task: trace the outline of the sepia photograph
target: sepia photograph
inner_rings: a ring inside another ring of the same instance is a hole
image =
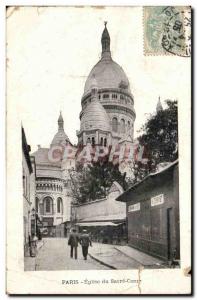
[[[140,273],[165,276],[168,283],[163,285],[162,294],[190,293],[191,241],[190,151],[191,75],[191,6],[90,7],[38,6],[9,6],[7,10],[7,55],[6,59],[7,75],[7,154],[8,186],[16,186],[8,190],[8,229],[7,264],[13,269],[7,277],[8,293],[55,293],[44,285],[34,289],[32,285],[20,288],[12,280],[15,270],[20,270],[25,279],[30,273],[33,279],[42,271],[46,271],[47,276],[52,276],[53,271],[92,271],[94,275],[92,281],[85,277],[79,280],[74,276],[60,275],[62,286],[77,285],[67,294],[108,293],[126,294],[127,286],[134,288],[127,293],[158,293],[158,289],[146,284],[151,288],[144,287]],[[171,280],[177,274],[177,283],[184,276],[182,286],[172,287],[167,280]],[[113,272],[111,279],[103,279],[108,270]],[[131,279],[126,270],[136,273]],[[110,289],[101,291],[103,283]],[[75,291],[79,284],[85,286]],[[169,272],[169,277],[163,272]]]

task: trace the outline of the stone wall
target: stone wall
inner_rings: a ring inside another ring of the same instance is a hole
[[[79,205],[76,209],[76,216],[78,221],[86,221],[93,220],[91,221],[108,220],[120,220],[126,218],[126,204],[124,203],[119,202],[115,200],[120,194],[122,192],[118,191],[111,191],[108,196],[104,199],[99,200],[87,203],[88,204]]]

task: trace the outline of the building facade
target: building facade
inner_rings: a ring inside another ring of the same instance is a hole
[[[35,209],[35,194],[36,168],[35,161],[34,157],[30,157],[30,151],[31,149],[27,142],[24,129],[22,126],[22,170],[23,192],[23,218],[24,246],[24,255],[28,255],[29,249],[29,240],[33,233],[34,235],[36,230],[35,215],[34,211]]]
[[[77,131],[78,141],[79,145],[86,145],[88,141],[92,144],[109,146],[117,144],[120,142],[126,141],[132,143],[133,141],[134,122],[136,117],[134,107],[134,98],[130,90],[130,85],[127,77],[123,69],[115,62],[113,60],[111,56],[110,43],[110,36],[105,23],[105,27],[101,38],[102,50],[101,58],[97,64],[92,69],[86,81],[83,95],[81,101],[82,109],[80,115],[81,126],[79,131]]]
[[[151,174],[118,197],[116,200],[126,202],[127,206],[128,238],[128,243],[129,245],[147,253],[169,261],[178,260],[180,259],[180,250],[179,205],[178,165],[178,160],[169,165],[159,172]]]
[[[64,162],[62,155],[67,144],[72,145],[64,130],[64,122],[61,113],[58,119],[58,131],[53,138],[49,148],[43,148],[39,145],[37,151],[32,154],[35,158],[37,171],[36,182],[36,211],[38,214],[39,218],[42,222],[42,226],[46,229],[43,233],[44,235],[52,237],[59,236],[64,236],[66,233],[66,226],[69,226],[70,220],[71,199],[68,193],[69,179],[68,173],[70,168],[71,169],[75,167],[75,163],[74,159],[67,159]]]

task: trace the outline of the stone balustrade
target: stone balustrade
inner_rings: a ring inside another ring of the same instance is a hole
[[[36,190],[42,191],[46,191],[48,190],[52,191],[61,192],[63,191],[63,186],[64,184],[62,180],[60,179],[41,178],[40,178],[36,180]]]

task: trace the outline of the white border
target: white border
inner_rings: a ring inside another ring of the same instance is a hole
[[[8,1],[2,0],[0,6],[0,26],[1,30],[0,39],[1,51],[0,60],[0,96],[0,134],[1,140],[0,155],[1,159],[0,168],[0,190],[1,207],[0,226],[1,230],[0,235],[0,241],[1,245],[5,245],[5,189],[6,179],[5,181],[6,174],[5,167],[6,169],[5,158],[5,113],[6,109],[5,102],[6,83],[5,76],[5,7],[7,6],[22,5],[26,5],[30,6],[35,5],[56,5],[54,6],[63,5],[120,5],[124,6],[131,5],[135,6],[136,5],[190,5],[195,9],[197,5],[197,2],[193,0],[188,2],[186,1],[175,1],[169,0],[158,2],[157,0],[153,1],[130,1],[122,0],[124,1],[116,0],[111,1],[101,0],[94,1],[66,0],[68,1],[61,0],[51,1],[53,0],[43,1],[34,0],[30,1],[26,0],[20,1]],[[5,294],[5,251],[2,251],[3,255],[0,256],[0,267],[1,271],[0,282],[0,291],[1,299],[8,298]],[[195,116],[196,114],[196,104],[195,106]],[[195,34],[195,39],[196,35],[196,30],[194,30]],[[195,80],[194,87],[196,83],[196,77]],[[194,126],[195,124],[195,117],[194,119]],[[196,168],[196,161],[194,166]],[[194,187],[196,183],[194,180]],[[195,69],[196,62],[194,67]]]

